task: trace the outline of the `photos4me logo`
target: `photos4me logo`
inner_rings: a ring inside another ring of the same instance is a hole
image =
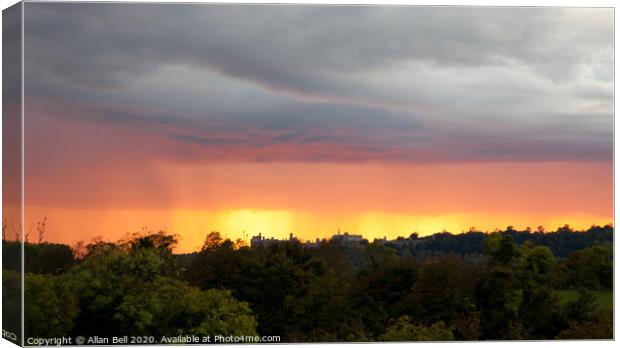
[[[8,339],[13,341],[17,341],[17,337],[15,333],[8,331],[7,331],[3,329],[2,332],[2,334],[3,338]]]

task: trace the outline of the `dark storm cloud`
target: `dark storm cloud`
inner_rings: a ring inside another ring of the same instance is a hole
[[[332,72],[359,70],[410,60],[422,60],[441,65],[445,64],[470,66],[505,65],[517,61],[528,63],[550,75],[557,75],[553,70],[561,69],[569,73],[580,63],[589,62],[593,51],[609,48],[612,31],[612,11],[603,9],[580,9],[476,8],[269,6],[108,4],[29,4],[27,32],[29,47],[51,51],[52,55],[29,56],[68,78],[84,82],[100,82],[122,77],[127,72],[142,73],[164,62],[180,62],[216,68],[234,76],[251,78],[277,86],[310,89],[320,78],[311,78],[314,72],[323,75]],[[588,23],[583,21],[602,19],[607,23]],[[565,15],[567,11],[579,12],[580,16]],[[588,18],[605,11],[603,18]]]
[[[578,160],[611,158],[612,90],[612,9],[520,8],[473,8],[181,5],[113,4],[26,4],[26,92],[29,98],[72,104],[89,104],[94,118],[102,122],[135,122],[178,142],[222,151],[236,142],[241,158],[288,159],[279,151],[257,153],[249,149],[288,144],[299,153],[298,160],[318,160],[311,144],[330,143],[330,151],[343,151],[332,160],[380,158],[391,160]]]

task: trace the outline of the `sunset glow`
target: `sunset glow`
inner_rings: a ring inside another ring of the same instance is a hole
[[[28,209],[27,223],[32,224],[46,216],[49,220],[48,236],[51,240],[68,241],[75,237],[74,228],[80,231],[79,239],[87,241],[96,236],[104,236],[113,240],[145,227],[156,230],[162,229],[182,236],[179,251],[193,251],[198,249],[208,231],[219,231],[228,237],[245,239],[259,233],[283,239],[291,233],[305,240],[330,237],[338,230],[361,233],[368,238],[407,236],[413,232],[423,235],[447,230],[455,233],[466,231],[471,227],[487,231],[512,225],[518,228],[544,226],[550,231],[566,224],[579,228],[610,223],[613,217],[609,202],[612,182],[610,167],[597,163],[491,163],[407,166],[371,164],[348,165],[328,164],[245,164],[210,166],[153,166],[149,180],[143,184],[129,172],[104,186],[99,172],[92,178],[83,175],[79,181],[63,183],[65,179],[57,178],[53,186],[47,181],[30,185],[38,194],[30,201],[38,203]],[[54,207],[53,202],[59,202],[66,207]]]
[[[138,231],[143,227],[155,230],[163,230],[173,233],[182,232],[177,252],[196,252],[202,244],[207,233],[211,231],[223,231],[224,236],[233,239],[239,238],[248,241],[251,236],[261,234],[280,239],[288,239],[289,231],[302,240],[312,241],[316,238],[328,238],[337,233],[339,227],[342,232],[351,231],[362,234],[369,240],[386,237],[391,239],[401,236],[408,236],[415,231],[422,236],[446,230],[456,233],[468,231],[471,226],[483,231],[492,231],[496,228],[505,228],[508,221],[514,228],[523,229],[529,226],[533,229],[540,225],[547,226],[549,230],[554,230],[569,221],[571,227],[579,229],[587,228],[593,225],[604,225],[612,221],[606,215],[575,214],[567,216],[525,215],[512,214],[496,215],[474,214],[434,215],[429,216],[396,214],[377,212],[366,212],[354,215],[335,215],[279,210],[252,210],[248,209],[232,211],[155,210],[151,211],[127,210],[94,210],[31,208],[33,214],[43,214],[55,222],[48,225],[51,240],[64,241],[89,240],[100,236],[112,241],[120,239],[127,234]],[[62,231],[74,231],[81,231],[78,238],[72,233],[63,234]],[[64,218],[67,216],[80,216],[80,220]],[[152,221],[150,225],[141,224],[142,221]]]
[[[180,7],[159,17],[171,19],[165,27],[149,19],[164,8],[153,4],[146,11],[129,5],[79,4],[52,7],[32,2],[25,28],[26,52],[25,185],[26,229],[47,216],[46,241],[72,244],[99,236],[112,241],[144,227],[180,235],[179,252],[198,251],[206,234],[215,230],[230,238],[246,239],[257,234],[284,239],[291,233],[305,240],[330,237],[339,230],[363,234],[367,239],[430,234],[446,230],[457,234],[473,227],[487,232],[508,226],[555,229],[566,224],[579,228],[613,223],[612,172],[612,80],[611,12],[600,9],[540,9],[514,16],[500,9],[446,9],[437,17],[432,8],[334,8],[322,23],[318,7],[254,6]],[[570,29],[577,23],[590,28],[589,35]],[[235,26],[225,18],[236,18]]]

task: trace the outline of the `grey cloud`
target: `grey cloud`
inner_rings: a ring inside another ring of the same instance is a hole
[[[18,4],[8,8],[3,11],[2,36],[3,59],[2,68],[3,74],[2,83],[3,107],[8,107],[10,103],[16,106],[21,102],[21,60],[21,9]]]
[[[98,121],[137,123],[178,141],[211,148],[238,143],[257,147],[267,142],[311,145],[323,141],[371,154],[385,149],[384,158],[419,161],[421,153],[434,152],[437,160],[475,159],[556,160],[609,159],[612,120],[613,11],[609,9],[524,8],[276,6],[102,4],[26,4],[26,93],[31,100],[42,99],[117,106],[111,109],[98,106],[94,112]],[[242,128],[259,136],[249,141],[229,134]],[[487,139],[474,146],[466,146],[465,134],[470,139]],[[267,154],[258,154],[256,158],[274,160]],[[306,160],[321,157],[307,152]],[[216,130],[224,134],[216,138],[211,133]],[[131,113],[122,109],[139,109],[143,110]]]
[[[551,76],[557,75],[557,70],[567,73],[580,64],[589,62],[593,53],[610,47],[612,34],[612,11],[608,9],[514,8],[468,8],[316,6],[279,6],[100,4],[56,4],[32,3],[27,6],[29,20],[26,26],[26,38],[32,66],[45,66],[66,78],[85,85],[111,83],[124,78],[125,73],[143,74],[163,62],[177,62],[214,68],[232,76],[252,79],[276,87],[312,91],[330,73],[374,68],[411,60],[421,60],[440,65],[476,66],[494,64],[502,65],[514,61],[525,62]],[[573,12],[586,13],[579,17],[571,16]],[[585,30],[574,30],[581,25]]]

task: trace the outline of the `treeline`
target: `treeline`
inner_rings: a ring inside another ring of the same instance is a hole
[[[528,228],[524,230],[517,230],[510,226],[503,230],[498,230],[494,232],[504,236],[507,235],[511,236],[514,242],[519,245],[528,242],[549,247],[555,256],[562,258],[566,257],[575,251],[590,247],[596,244],[613,242],[613,226],[609,225],[601,226],[593,226],[584,231],[576,231],[566,225],[554,231],[546,231],[541,225],[535,230]],[[438,233],[424,237],[413,234],[408,238],[401,237],[393,241],[388,242],[387,245],[393,248],[402,256],[416,256],[421,259],[426,257],[447,254],[454,254],[473,257],[484,254],[484,242],[490,233],[478,231],[472,227],[468,233],[454,234],[448,232]]]
[[[484,259],[484,243],[490,234],[473,229],[469,232],[458,234],[444,232],[422,237],[415,233],[406,238],[402,237],[383,243],[388,247],[394,249],[398,256],[405,257],[414,257],[419,261],[443,255],[459,255],[473,261]],[[509,235],[518,246],[527,242],[537,245],[547,246],[557,258],[565,258],[575,251],[602,244],[613,242],[613,225],[593,226],[584,231],[574,230],[566,225],[554,231],[547,232],[540,226],[535,230],[528,229],[522,230],[516,230],[510,226],[503,230],[497,230],[493,234]],[[46,243],[25,243],[25,271],[31,273],[56,274],[68,269],[77,263],[79,256],[73,254],[83,252],[64,244]],[[346,255],[350,267],[360,269],[367,266],[363,255],[363,249],[370,243],[365,240],[361,243],[341,248],[340,253]],[[21,247],[19,243],[13,242],[5,242],[3,250],[4,261],[3,268],[17,270],[21,269]],[[182,264],[186,264],[199,253],[175,255]],[[323,247],[329,245],[330,241],[322,240]],[[87,248],[86,244],[75,248],[82,249]]]
[[[74,250],[63,244],[26,244],[26,336],[46,337],[57,336],[167,335],[190,334],[280,335],[283,342],[454,340],[612,338],[612,310],[594,295],[611,294],[613,271],[612,226],[604,226],[578,232],[569,229],[549,233],[507,230],[489,234],[474,232],[457,235],[440,234],[423,238],[412,237],[398,243],[372,242],[345,244],[326,241],[313,249],[292,241],[251,249],[242,242],[225,239],[216,232],[208,234],[200,252],[188,255],[173,255],[176,237],[161,233],[135,235],[115,243],[98,241]],[[5,291],[11,291],[11,278],[18,274],[5,269],[3,273]],[[19,244],[4,241],[3,252],[10,252]],[[460,247],[458,241],[469,240]]]

